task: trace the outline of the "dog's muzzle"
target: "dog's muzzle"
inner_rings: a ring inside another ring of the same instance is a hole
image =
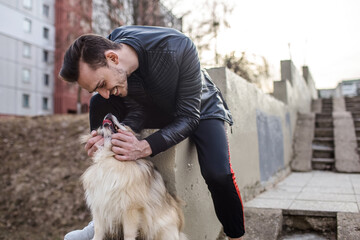
[[[110,113],[108,113],[104,118],[102,123],[102,127],[104,128],[108,128],[110,129],[112,133],[116,133],[117,131],[116,126],[113,121],[113,117],[115,117]]]

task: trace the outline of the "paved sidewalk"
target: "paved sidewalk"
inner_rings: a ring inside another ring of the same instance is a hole
[[[347,212],[360,213],[360,174],[352,174],[338,173],[323,171],[313,171],[304,173],[292,172],[289,176],[279,183],[273,188],[261,194],[254,199],[245,203],[245,207],[254,208],[267,208],[289,210],[320,211],[331,212]]]

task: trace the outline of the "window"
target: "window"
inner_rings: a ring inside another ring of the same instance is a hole
[[[44,50],[43,53],[43,60],[44,62],[48,62],[48,56],[49,54],[47,50]]]
[[[48,17],[49,17],[49,5],[45,4],[43,4],[43,16]]]
[[[31,24],[32,26],[31,21],[32,20],[25,18],[23,24],[23,28],[24,32],[29,33],[31,33]]]
[[[45,86],[49,86],[49,74],[44,74],[44,84]]]
[[[28,83],[30,82],[30,70],[25,68],[22,70],[22,78],[23,82]]]
[[[31,9],[32,7],[32,0],[23,0],[23,4],[24,8]]]
[[[48,106],[48,98],[47,97],[43,97],[42,105],[42,109],[44,110],[48,110],[49,109]]]
[[[28,94],[23,94],[22,101],[22,106],[25,108],[29,108],[30,106],[30,95]]]
[[[23,46],[23,57],[28,58],[32,57],[31,56],[31,45],[26,43],[24,43]]]
[[[45,39],[49,39],[49,29],[45,27],[43,29],[43,36]]]

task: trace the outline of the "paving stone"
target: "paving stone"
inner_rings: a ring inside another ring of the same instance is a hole
[[[310,180],[312,178],[313,174],[312,172],[308,172],[306,173],[294,173],[290,174],[287,178],[286,177],[283,181],[279,182],[277,186],[291,186],[302,187],[306,185]]]
[[[244,212],[245,218],[245,224],[246,230],[245,228],[246,233],[243,240],[262,240],[277,239],[282,229],[282,211],[279,209],[265,209],[249,208],[245,208]]]
[[[344,202],[356,202],[356,198],[355,194],[347,194],[329,193],[309,192],[302,192],[295,198],[298,200],[311,200],[326,201],[330,201],[337,202],[335,201]]]
[[[295,199],[299,193],[301,189],[297,192],[285,190],[285,189],[276,188],[265,192],[259,195],[258,198],[275,199],[289,199],[287,200]]]
[[[314,176],[310,183],[306,185],[309,186],[315,186],[334,187],[352,187],[352,184],[349,177],[347,180],[339,178],[323,177],[318,177]]]
[[[338,202],[318,201],[294,200],[289,208],[290,209],[297,210],[297,209],[313,211],[321,211],[340,212],[359,212],[359,210],[356,202]]]
[[[358,213],[338,213],[337,216],[337,235],[339,240],[344,240],[342,239],[351,240],[359,240],[360,238],[360,214]]]
[[[298,193],[302,191],[303,187],[301,186],[289,186],[281,185],[283,186],[276,185],[274,189],[276,189],[289,192]]]
[[[353,194],[354,192],[354,190],[352,186],[344,187],[332,187],[314,186],[305,186],[307,187],[303,188],[302,192],[308,192],[317,193],[315,192],[324,193],[330,193],[347,194]]]
[[[283,200],[279,199],[268,199],[260,198],[256,198],[252,200],[245,203],[245,207],[260,208],[265,208],[284,209],[288,209],[292,202],[292,200],[284,199]]]
[[[360,186],[354,186],[355,195],[356,194],[360,194]]]

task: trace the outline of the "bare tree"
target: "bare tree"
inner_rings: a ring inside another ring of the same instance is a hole
[[[107,36],[111,31],[113,29],[120,26],[125,25],[129,25],[134,23],[133,14],[133,0],[93,0],[93,20],[92,24],[94,33],[96,33],[103,36]]]
[[[230,24],[228,20],[234,9],[234,2],[227,0],[205,0],[195,2],[201,7],[196,7],[191,4],[188,8],[184,7],[184,1],[178,0],[179,1],[169,0],[163,0],[163,1],[169,9],[178,12],[177,14],[184,19],[183,30],[194,42],[197,47],[201,61],[206,64],[203,55],[208,51],[213,51],[213,57],[212,64],[218,65],[221,61],[221,56],[218,51],[218,38],[221,31],[227,28],[230,28]],[[183,10],[178,11],[179,7]]]
[[[268,62],[263,56],[259,57],[257,56],[253,56],[253,60],[250,60],[248,56],[245,52],[242,52],[240,57],[235,56],[235,50],[229,54],[225,56],[223,61],[224,65],[246,80],[257,85],[261,88],[263,87],[261,85],[270,80],[270,70]]]

